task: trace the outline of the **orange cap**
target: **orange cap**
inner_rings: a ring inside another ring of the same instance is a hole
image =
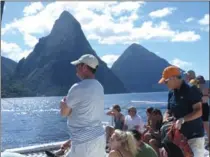
[[[167,66],[169,67],[165,68],[162,74],[162,78],[160,79],[158,83],[161,84],[167,79],[168,79],[174,76],[178,76],[181,75],[180,70],[178,67],[174,66]]]

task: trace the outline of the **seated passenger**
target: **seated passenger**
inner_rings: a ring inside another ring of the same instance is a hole
[[[144,142],[145,142],[151,145],[155,151],[156,151],[158,155],[160,155],[159,152],[159,148],[161,143],[159,142],[161,142],[160,129],[162,124],[163,118],[161,111],[158,109],[154,109],[151,115],[151,126],[148,126],[147,132],[144,132]]]
[[[136,157],[158,157],[158,156],[154,149],[149,145],[143,142],[141,139],[142,134],[138,131],[137,130],[133,130],[131,131],[136,141],[137,149],[138,149],[138,153],[137,153]]]
[[[111,111],[107,112],[107,115],[115,117],[114,118],[114,126],[107,126],[105,130],[106,130],[106,140],[108,143],[109,139],[116,128],[117,129],[122,130],[124,126],[124,121],[125,117],[124,116],[121,112],[121,109],[119,105],[114,105]]]
[[[137,114],[137,109],[134,107],[130,107],[128,110],[128,115],[125,116],[124,130],[130,130],[135,129],[141,132],[145,131],[144,130],[144,124],[142,119],[140,115]]]
[[[146,126],[151,126],[151,114],[154,109],[153,107],[148,107],[150,108],[147,108],[146,112],[147,118],[147,122]]]
[[[118,130],[115,130],[110,139],[110,146],[111,150],[108,156],[109,157],[132,157],[136,156],[137,152],[136,142],[131,132],[126,132]]]

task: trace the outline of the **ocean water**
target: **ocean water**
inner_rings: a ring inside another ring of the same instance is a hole
[[[2,124],[1,135],[2,135],[1,142],[2,150],[10,148],[14,148],[33,145],[66,140],[70,137],[67,132],[66,122],[66,118],[61,118],[59,111],[59,103],[62,97],[30,97],[28,98],[15,98],[1,99],[1,120]],[[164,112],[166,108],[167,92],[158,92],[154,93],[143,93],[127,94],[123,94],[105,95],[105,106],[104,113],[106,113],[110,107],[114,104],[119,104],[122,108],[122,112],[127,115],[127,109],[129,106],[133,106],[137,107],[139,115],[146,121],[146,115],[145,111],[147,107],[151,106],[156,107],[160,109]],[[110,121],[110,117],[103,114],[104,121]]]

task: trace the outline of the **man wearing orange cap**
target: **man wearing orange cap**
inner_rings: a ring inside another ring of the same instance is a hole
[[[169,118],[169,116],[173,116],[176,120],[176,128],[180,130],[182,134],[186,137],[195,157],[203,157],[204,155],[204,130],[201,118],[202,114],[202,95],[198,89],[194,86],[192,86],[188,84],[181,78],[181,74],[180,69],[175,66],[170,66],[166,68],[165,68],[162,74],[162,77],[159,82],[161,84],[166,84],[170,91],[168,95],[168,102],[166,114]]]

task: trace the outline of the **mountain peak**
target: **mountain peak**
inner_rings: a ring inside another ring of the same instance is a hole
[[[66,20],[66,19],[70,18],[74,20],[77,20],[71,15],[73,14],[71,14],[67,11],[63,11],[60,15],[58,19],[62,20]]]
[[[52,33],[56,33],[57,35],[57,32],[64,34],[70,31],[70,30],[73,31],[78,28],[81,28],[80,23],[74,18],[72,14],[67,11],[63,11],[57,20],[56,20],[54,25],[53,26],[51,33],[52,35]]]
[[[146,48],[139,44],[135,43],[131,44],[127,49],[128,51],[135,52],[140,52],[138,51],[145,52],[143,51],[147,52],[150,51],[146,49]]]

